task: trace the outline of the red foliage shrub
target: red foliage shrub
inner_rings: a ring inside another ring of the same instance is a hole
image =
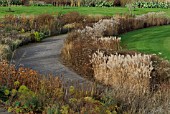
[[[25,85],[31,89],[36,89],[37,87],[35,86],[39,86],[36,84],[38,84],[40,75],[35,71],[27,68],[22,68],[22,67],[17,70],[16,70],[14,65],[10,65],[8,62],[4,61],[3,61],[1,62],[0,63],[0,82],[1,86],[6,86],[10,88],[15,88],[15,81],[19,81],[21,85]]]

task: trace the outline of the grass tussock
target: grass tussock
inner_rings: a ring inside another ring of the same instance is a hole
[[[119,85],[118,85],[112,89],[109,95],[118,100],[120,106],[119,109],[125,111],[121,111],[118,113],[122,113],[124,112],[132,114],[136,113],[147,114],[149,113],[154,114],[164,114],[169,113],[169,109],[170,105],[169,104],[170,100],[169,87],[168,85],[162,86],[157,92],[151,93],[147,91],[145,91],[145,88],[138,90],[138,92],[135,92],[131,90],[132,89],[126,87],[126,83],[127,84],[126,82],[123,87]],[[143,82],[140,82],[140,85],[142,85]],[[130,82],[128,83],[131,83],[131,81],[129,80]],[[136,87],[135,83],[134,86],[135,87]],[[129,86],[128,84],[127,86]]]
[[[90,77],[93,75],[93,71],[90,60],[91,60],[91,56],[95,51],[99,49],[104,50],[109,50],[116,51],[120,49],[121,49],[120,44],[120,39],[115,37],[103,37],[99,38],[91,37],[93,38],[88,37],[84,37],[80,32],[75,32],[68,34],[68,37],[65,42],[64,47],[62,50],[62,57],[64,61],[69,62],[69,65],[73,66],[77,71],[85,76]],[[88,35],[90,35],[89,33]],[[75,39],[72,39],[73,38]],[[81,69],[82,68],[84,69]]]
[[[94,78],[99,81],[106,85],[110,85],[113,88],[111,93],[110,93],[112,97],[118,99],[121,103],[119,104],[123,103],[120,108],[128,113],[139,113],[146,114],[148,113],[159,114],[169,113],[170,94],[169,91],[170,82],[168,78],[167,74],[169,74],[168,69],[170,68],[166,65],[170,64],[168,62],[159,60],[159,63],[152,63],[157,61],[155,56],[147,55],[136,54],[134,55],[129,55],[111,54],[107,55],[102,52],[97,51],[99,52],[94,53],[92,57],[92,64],[94,72]],[[160,74],[164,72],[164,75]],[[154,59],[155,61],[152,60]]]
[[[131,56],[129,55],[120,55],[116,54],[116,55],[105,56],[104,53],[98,51],[92,55],[92,64],[94,72],[94,78],[99,81],[105,83],[103,84],[114,86],[112,87],[119,85],[123,87],[129,88],[129,90],[133,91],[137,91],[142,89],[144,88],[147,90],[149,86],[150,75],[152,70],[153,70],[152,63],[150,60],[151,56],[147,55],[136,54]]]

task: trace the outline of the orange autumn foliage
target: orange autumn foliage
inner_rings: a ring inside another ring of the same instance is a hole
[[[35,88],[38,83],[40,75],[35,71],[27,68],[20,67],[19,69],[15,69],[15,65],[9,65],[9,63],[5,61],[1,61],[0,64],[0,82],[1,86],[6,86],[10,88],[15,88],[14,82],[15,83],[16,81],[20,82],[20,85],[25,85],[31,89],[35,89]]]

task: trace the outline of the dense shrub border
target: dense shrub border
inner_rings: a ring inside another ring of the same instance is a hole
[[[134,7],[143,8],[170,8],[170,3],[168,2],[143,2],[139,1],[141,2],[136,2],[132,4]]]
[[[73,67],[73,68],[81,74],[86,76],[87,77],[91,77],[93,74],[93,70],[90,62],[92,53],[96,52],[98,49],[101,50],[106,50],[106,52],[111,50],[114,51],[121,51],[120,49],[116,50],[113,47],[107,48],[107,43],[106,41],[104,46],[102,45],[98,39],[107,36],[117,36],[123,33],[125,33],[133,30],[154,26],[158,26],[170,24],[170,20],[168,18],[164,17],[162,12],[158,12],[160,13],[150,13],[135,17],[127,15],[118,15],[114,17],[111,19],[107,19],[101,20],[93,25],[93,27],[87,27],[82,30],[74,31],[69,34],[68,37],[65,42],[62,52],[62,56],[63,60]]]
[[[70,6],[74,7],[76,6],[81,7],[79,6],[88,7],[106,7],[123,6],[123,7],[126,6],[128,4],[133,4],[134,7],[145,8],[169,8],[170,6],[169,1],[161,0],[62,0],[54,1],[48,0],[34,1],[36,0],[28,1],[14,0],[10,1],[6,0],[1,0],[0,2],[0,6],[4,6],[19,5],[41,6],[39,7],[44,6]],[[9,13],[11,11],[13,11],[9,9]]]
[[[20,16],[10,15],[6,15],[2,20],[1,18],[0,24],[1,28],[0,29],[0,45],[1,47],[0,52],[1,54],[0,59],[3,58],[3,59],[8,58],[8,59],[11,57],[12,53],[17,47],[27,44],[31,42],[38,42],[45,38],[50,36],[57,35],[65,33],[74,29],[82,28],[88,25],[88,26],[92,26],[92,23],[94,23],[103,18],[107,18],[109,17],[99,16],[97,17],[80,15],[79,13],[75,12],[71,12],[63,15],[57,14],[59,15],[53,16],[48,14],[44,14],[36,16],[26,16],[24,15]]]

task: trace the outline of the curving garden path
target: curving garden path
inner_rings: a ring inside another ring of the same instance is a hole
[[[17,66],[15,67],[23,66],[27,68],[30,68],[37,71],[41,74],[45,74],[44,75],[48,74],[52,74],[56,76],[62,76],[64,83],[69,82],[67,81],[74,83],[74,85],[77,81],[80,84],[85,84],[90,82],[84,78],[83,78],[65,66],[61,63],[60,56],[61,50],[63,46],[64,40],[66,39],[67,35],[60,35],[58,36],[50,37],[43,40],[39,43],[34,43],[27,45],[21,47],[17,49],[15,53],[13,59],[13,63]]]
[[[63,65],[60,59],[60,53],[63,46],[64,40],[66,39],[67,35],[60,35],[58,36],[50,37],[43,40],[42,42],[38,43],[34,43],[20,47],[21,48],[18,48],[14,54],[12,61],[16,66],[17,67],[23,66],[27,68],[30,68],[37,71],[41,74],[45,74],[44,75],[48,74],[52,74],[56,76],[62,76],[62,81],[65,87],[69,87],[71,85],[78,85],[78,89],[79,87],[81,89],[83,86],[83,89],[87,90],[91,89],[91,82],[80,76],[70,69]],[[13,113],[9,113],[2,108],[0,107],[0,114],[11,114]]]

